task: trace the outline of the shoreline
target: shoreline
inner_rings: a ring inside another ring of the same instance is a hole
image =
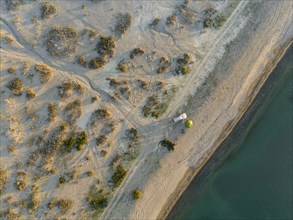
[[[292,40],[290,39],[285,43],[277,48],[274,49],[274,56],[272,59],[268,60],[268,64],[263,68],[262,73],[253,83],[249,88],[248,95],[240,108],[239,112],[232,122],[228,123],[222,130],[221,134],[216,141],[214,145],[215,146],[213,150],[210,154],[202,163],[198,168],[194,169],[189,169],[185,172],[184,176],[180,181],[175,191],[171,194],[162,208],[156,219],[166,219],[170,214],[172,209],[176,204],[182,195],[186,190],[192,181],[199,176],[213,158],[217,152],[223,148],[230,136],[243,119],[253,105],[259,95],[261,95],[262,90],[265,86],[265,85],[270,83],[270,77],[277,66],[282,59],[290,49],[292,45]]]

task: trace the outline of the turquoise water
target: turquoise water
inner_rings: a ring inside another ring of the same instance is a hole
[[[274,77],[270,86],[264,87],[263,95],[257,99],[263,104],[254,104],[254,110],[251,110],[249,118],[244,122],[245,128],[235,134],[233,138],[237,140],[238,144],[233,140],[234,144],[230,144],[229,149],[219,154],[208,166],[191,184],[168,217],[168,219],[180,219],[184,220],[193,219],[217,220],[220,219],[227,220],[231,219],[235,220],[242,219],[260,219],[258,220],[270,219],[283,220],[292,219],[292,163],[293,103],[293,67],[292,63],[293,57],[291,48],[276,69],[273,75]]]

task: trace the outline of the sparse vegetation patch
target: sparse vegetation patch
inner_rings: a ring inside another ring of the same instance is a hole
[[[17,9],[20,5],[24,3],[24,0],[6,0],[5,3],[6,3],[6,7],[8,11],[13,11]]]
[[[169,151],[171,150],[174,151],[175,149],[175,145],[177,145],[173,142],[169,140],[165,139],[164,139],[160,141],[160,145],[164,147],[168,147],[167,148]]]
[[[113,185],[114,183],[114,187],[116,187],[120,186],[127,174],[127,172],[123,166],[122,164],[119,164],[116,169],[112,177],[112,180],[111,178]]]
[[[167,69],[169,66],[170,68],[171,62],[164,57],[161,57],[159,61],[159,66],[157,70],[158,75],[159,74],[164,73]]]
[[[52,77],[52,69],[48,66],[44,64],[38,64],[36,65],[35,66],[35,71],[39,73],[40,75],[40,79],[42,83],[45,83],[49,81]]]
[[[0,196],[3,191],[7,181],[8,175],[7,171],[3,169],[0,169]]]
[[[116,36],[120,37],[130,28],[131,24],[132,17],[130,13],[122,13],[118,14],[116,23],[114,31]]]
[[[103,135],[99,136],[96,140],[96,144],[98,145],[102,145],[105,144],[108,139],[105,135]]]
[[[151,26],[155,26],[159,24],[160,20],[159,18],[156,18],[152,21]]]
[[[11,91],[13,95],[20,96],[22,93],[23,89],[23,85],[22,81],[18,78],[16,78],[12,80],[8,83],[7,87],[11,90]]]
[[[101,58],[102,57],[98,57],[91,59],[89,63],[89,67],[92,69],[98,69],[105,65],[106,63],[107,62],[105,57]]]
[[[136,57],[136,56],[140,56],[144,54],[146,52],[142,49],[140,48],[136,48],[132,50],[130,54],[130,58],[132,59]]]
[[[77,56],[76,62],[83,67],[86,67],[87,65],[87,64],[86,60],[84,56],[79,56],[78,58]]]
[[[42,19],[44,19],[48,18],[53,15],[57,12],[57,10],[56,6],[55,6],[52,4],[48,2],[46,2],[42,5],[41,10],[41,15]]]
[[[178,90],[174,87],[170,88],[172,89],[162,91],[160,95],[160,93],[156,94],[153,95],[148,98],[147,99],[145,104],[142,108],[142,112],[145,117],[151,116],[155,118],[158,118],[164,114],[167,109],[172,98],[176,92]]]
[[[124,61],[122,59],[117,66],[116,69],[121,71],[122,72],[127,72],[127,67]]]
[[[58,88],[58,93],[61,98],[67,98],[71,96],[74,88],[74,84],[71,82],[65,82],[60,86]]]
[[[82,110],[82,104],[80,100],[78,99],[66,105],[65,110],[65,114],[67,119],[69,123],[73,124],[76,123],[77,119],[81,116]]]
[[[191,61],[191,57],[187,54],[186,53],[182,55],[184,56],[182,57],[177,59],[177,66],[175,70],[175,73],[178,75],[182,74],[183,75],[189,74],[191,70],[189,66],[192,62]]]
[[[96,185],[95,185],[91,187],[87,196],[86,200],[92,209],[96,210],[99,212],[100,212],[106,208],[108,204],[109,193],[108,193],[106,189],[100,189],[100,191]]]
[[[11,74],[15,73],[16,71],[16,67],[9,67],[7,71]]]
[[[48,117],[49,121],[54,121],[56,118],[58,114],[58,108],[56,104],[50,103],[48,105]]]
[[[97,50],[99,54],[103,57],[107,57],[106,56],[112,57],[114,53],[114,50],[116,46],[115,44],[114,37],[112,36],[108,37],[102,36],[101,35],[100,40],[97,45]]]
[[[36,95],[35,91],[31,88],[26,91],[26,96],[28,99],[32,99],[36,97]]]
[[[79,37],[77,32],[74,28],[68,27],[54,27],[47,34],[45,43],[47,50],[51,56],[56,56],[58,57],[67,56],[75,52],[76,51],[76,47],[79,40]]]
[[[209,8],[204,11],[204,22],[203,20],[204,27],[209,28],[214,28],[218,29],[219,28],[224,24],[227,19],[227,18],[223,13],[219,13],[216,9],[210,8]]]
[[[168,17],[167,20],[167,25],[170,26],[174,26],[176,22],[176,16],[174,15],[172,15]]]

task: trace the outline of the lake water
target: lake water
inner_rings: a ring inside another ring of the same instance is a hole
[[[242,123],[244,127],[238,126],[238,131],[231,137],[235,140],[220,153],[216,153],[215,157],[192,183],[184,193],[168,217],[168,219],[188,220],[189,219],[220,220],[257,219],[262,220],[266,219],[283,220],[292,219],[292,158],[293,108],[293,53],[291,47],[274,72],[270,83],[264,88],[262,93],[259,97]]]

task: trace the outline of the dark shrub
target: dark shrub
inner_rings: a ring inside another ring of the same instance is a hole
[[[138,189],[137,189],[133,191],[133,198],[136,200],[140,199],[142,195],[141,191]]]
[[[57,11],[56,7],[48,2],[45,2],[41,8],[41,15],[42,19],[48,18],[52,15],[56,13]]]
[[[90,59],[89,66],[92,70],[93,69],[98,69],[105,65],[106,61],[106,60],[100,57],[95,57],[97,58],[93,58],[91,61]]]
[[[174,152],[175,148],[175,145],[177,145],[173,142],[169,140],[165,139],[164,139],[160,141],[160,145],[164,147],[167,147],[168,150],[173,150]]]
[[[48,82],[52,77],[52,71],[50,67],[44,64],[37,64],[35,67],[35,71],[39,73],[40,75],[40,79],[42,83]]]
[[[143,50],[140,48],[136,48],[132,50],[130,54],[130,58],[133,59],[134,57],[143,55],[145,53],[144,50]]]
[[[127,172],[121,164],[119,164],[116,169],[112,177],[112,181],[114,185],[114,187],[116,187],[120,186],[127,174]]]
[[[22,93],[23,89],[23,85],[22,81],[18,78],[16,78],[12,80],[8,83],[7,87],[11,90],[13,95],[20,96]]]

